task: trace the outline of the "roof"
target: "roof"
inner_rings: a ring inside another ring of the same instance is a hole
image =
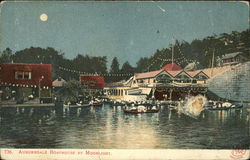
[[[172,64],[168,64],[161,68],[168,71],[176,71],[184,69],[180,66],[174,63],[170,63]]]
[[[105,87],[105,83],[104,78],[103,76],[92,75],[92,76],[85,75],[81,75],[80,77],[80,81],[86,84],[88,88],[95,89],[103,89]]]
[[[185,72],[188,74],[192,77],[196,76],[198,73],[203,72],[201,71],[192,71],[188,72]]]
[[[112,83],[107,83],[106,86],[109,87],[120,87],[125,85],[121,82],[110,82]]]
[[[43,86],[51,86],[52,84],[52,65],[50,64],[35,64],[15,63],[1,63],[0,66],[0,84],[8,85],[12,85],[23,86],[21,85],[30,86],[38,86],[40,80],[40,85]],[[15,75],[17,71],[26,72],[31,72],[31,79],[27,80],[20,79],[16,79]]]
[[[231,68],[232,68],[234,67],[229,65],[227,66],[219,67],[211,68],[207,68],[200,70],[197,71],[202,71],[204,73],[209,77],[211,78],[212,77]]]
[[[177,71],[166,71],[173,77],[174,77],[183,71],[181,70]]]
[[[58,78],[52,82],[52,86],[57,87],[62,87],[63,85],[66,81],[65,80],[61,78]]]
[[[173,71],[167,71],[162,69],[160,70],[154,71],[142,73],[135,74],[135,79],[139,79],[152,78],[156,77],[157,75],[164,71],[170,75],[170,76],[175,77],[183,72],[187,74],[190,77],[195,77],[196,75],[201,73],[201,72],[207,76],[210,77],[208,73],[209,72],[211,71],[203,70],[199,70],[187,72],[183,70]],[[215,69],[216,71],[214,72],[218,72],[217,69]]]
[[[152,78],[159,74],[159,73],[163,71],[162,69],[160,70],[154,71],[142,73],[135,74],[135,78],[138,79],[148,78]]]
[[[228,59],[233,58],[243,53],[241,52],[233,52],[235,53],[230,53],[223,56],[222,55],[222,59]]]

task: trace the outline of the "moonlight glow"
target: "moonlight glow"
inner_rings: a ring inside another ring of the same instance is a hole
[[[40,15],[40,20],[43,21],[47,21],[48,19],[48,18],[47,14],[44,13]]]

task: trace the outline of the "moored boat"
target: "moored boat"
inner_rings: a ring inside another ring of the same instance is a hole
[[[150,108],[144,106],[140,106],[136,107],[133,106],[132,108],[128,109],[125,108],[124,111],[124,113],[140,114],[143,113],[156,113],[160,110],[155,106],[154,106]]]
[[[241,109],[243,106],[243,104],[233,104],[229,102],[222,102],[210,101],[206,107],[205,108],[205,109],[210,110],[222,110],[237,109]]]
[[[76,103],[76,107],[86,107],[90,106],[90,103],[88,102],[84,102],[80,101],[79,103]]]
[[[101,102],[95,102],[91,104],[93,105],[91,106],[97,106],[95,107],[101,106],[104,104]]]

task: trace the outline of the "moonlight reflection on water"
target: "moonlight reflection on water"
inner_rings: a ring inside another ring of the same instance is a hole
[[[194,119],[162,106],[158,113],[152,113],[133,115],[123,113],[123,107],[114,107],[107,105],[100,107],[72,108],[67,112],[62,115],[58,115],[53,108],[30,107],[23,109],[18,109],[14,107],[8,108],[0,108],[0,147],[3,148],[13,147],[18,148],[102,148],[125,149],[129,148],[170,149],[222,149],[245,148],[249,148],[249,112],[244,108],[239,110],[217,111],[203,111],[198,119]]]

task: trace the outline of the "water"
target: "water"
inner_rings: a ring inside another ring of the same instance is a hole
[[[39,107],[19,108],[14,107],[8,108],[0,108],[0,148],[92,148],[101,148],[124,149],[130,148],[159,149],[232,149],[234,148],[245,149],[249,148],[249,137],[250,113],[244,108],[239,110],[217,111],[210,111],[202,112],[198,119],[194,119],[162,106],[158,113],[150,113],[135,115],[125,114],[122,107],[114,107],[107,105],[100,107],[88,107],[80,109],[73,108],[61,115],[56,113],[54,108],[44,107]]]

